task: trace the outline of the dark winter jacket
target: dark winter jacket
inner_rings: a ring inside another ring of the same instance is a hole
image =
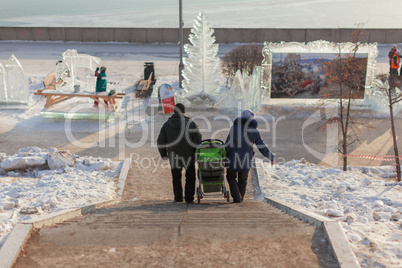
[[[249,171],[252,166],[253,148],[253,144],[256,144],[260,152],[266,157],[272,161],[274,161],[274,156],[269,150],[262,139],[260,133],[257,129],[258,125],[257,121],[255,119],[247,120],[241,118],[237,118],[234,122],[225,143],[225,146],[227,154],[227,165],[226,165],[228,169],[237,172],[245,172]]]
[[[391,63],[392,59],[396,52],[396,50],[392,49],[389,51],[388,58],[389,56],[389,62],[391,66]]]
[[[189,164],[193,164],[195,159],[194,155],[197,147],[201,142],[202,137],[197,125],[187,116],[183,115],[174,114],[163,125],[157,140],[158,148],[161,157],[169,157],[169,161],[172,168],[186,167]]]

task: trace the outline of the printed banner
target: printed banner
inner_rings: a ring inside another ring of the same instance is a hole
[[[162,104],[164,112],[164,114],[166,114],[174,112],[175,101],[174,97],[170,97],[162,99]]]
[[[161,99],[168,98],[168,97],[172,97],[174,96],[174,92],[172,87],[168,84],[163,84],[159,87],[160,97]]]

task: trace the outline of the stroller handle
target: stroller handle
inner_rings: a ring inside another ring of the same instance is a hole
[[[225,143],[221,140],[219,139],[204,139],[206,140],[202,140],[201,143],[206,142],[212,142],[217,141],[223,144]]]

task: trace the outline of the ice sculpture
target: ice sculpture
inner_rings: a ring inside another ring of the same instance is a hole
[[[27,78],[25,73],[20,63],[16,57],[13,54],[9,59],[5,67],[1,66],[0,71],[0,76],[2,81],[0,83],[0,104],[27,104],[29,97],[29,87]]]
[[[1,63],[0,66],[0,104],[3,103],[5,103],[7,99],[7,94],[5,82],[6,77],[5,74],[5,70]]]
[[[253,72],[252,77],[243,77],[239,69],[235,76],[231,89],[219,95],[216,100],[215,107],[223,109],[236,110],[241,110],[246,109],[257,110],[261,103],[262,95],[261,79],[263,68],[258,66]]]
[[[353,54],[357,44],[350,42],[334,43],[323,40],[318,40],[309,43],[293,42],[287,42],[273,43],[265,42],[263,50],[263,60],[262,65],[264,69],[262,84],[263,89],[266,91],[264,103],[268,103],[266,97],[270,98],[271,94],[271,87],[273,76],[273,62],[274,58],[282,57],[282,55],[294,53],[301,55],[308,56],[312,58],[316,55],[336,55],[341,52],[342,55]],[[353,102],[358,103],[369,103],[370,99],[370,92],[374,82],[376,73],[376,58],[378,54],[377,42],[372,44],[359,44],[357,54],[363,54],[367,56],[367,65],[364,84],[365,84],[364,95],[364,99],[356,100]],[[292,101],[290,97],[289,103],[295,102],[299,103],[304,102],[308,103],[312,100],[306,99],[302,100],[295,97]],[[315,99],[318,101],[319,97]]]
[[[258,108],[261,104],[263,98],[261,81],[263,70],[264,69],[260,66],[254,70],[252,75],[250,79],[249,80],[248,89],[247,104],[247,108],[253,110],[257,110]]]
[[[215,97],[220,88],[219,82],[220,74],[219,66],[220,62],[219,58],[217,57],[219,45],[215,43],[216,39],[213,35],[214,31],[210,26],[204,13],[200,12],[197,17],[194,24],[189,37],[191,44],[185,44],[184,49],[189,56],[183,60],[185,68],[182,73],[184,78],[182,86],[186,92],[186,96],[188,96],[191,102],[191,99],[199,101],[211,102],[215,102]]]
[[[374,88],[372,92],[372,96],[370,97],[371,103],[371,109],[372,109],[381,113],[385,114],[389,114],[390,112],[388,94],[389,88],[390,88],[388,80],[384,81],[384,82],[379,79],[377,79],[373,82]],[[395,114],[399,113],[402,109],[402,102],[398,102],[393,104],[393,110],[394,114]],[[402,94],[400,88],[396,87],[392,97]]]
[[[221,93],[217,98],[215,105],[215,107],[223,109],[228,109],[232,110],[239,109],[244,109],[246,101],[247,93],[244,87],[244,79],[240,71],[241,70],[238,70],[235,75],[232,85],[230,89],[226,91]]]
[[[100,67],[101,60],[100,58],[85,54],[78,54],[76,49],[69,49],[62,53],[63,60],[57,64],[55,75],[58,79],[62,79],[65,83],[63,89],[69,90],[73,90],[74,86],[78,85],[85,90],[94,91],[95,86],[95,82],[94,73],[97,67]]]

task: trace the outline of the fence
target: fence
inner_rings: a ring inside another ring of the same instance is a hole
[[[136,99],[131,99],[124,103],[123,106],[125,110],[124,115],[124,119],[126,123],[125,128],[130,132],[130,127],[136,125],[143,123],[160,123],[166,121],[170,115],[165,115],[162,110],[160,106],[154,106],[150,105],[150,99],[138,99],[134,98]],[[158,102],[159,104],[159,99]]]

